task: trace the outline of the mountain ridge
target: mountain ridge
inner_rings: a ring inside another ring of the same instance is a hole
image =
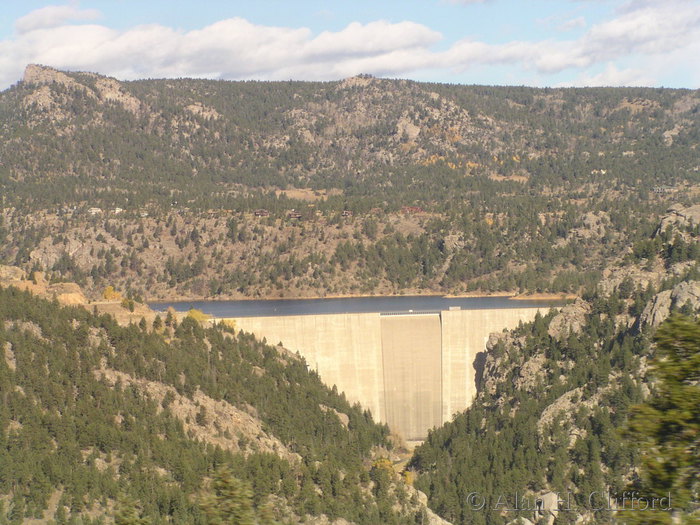
[[[55,279],[77,280],[94,300],[110,284],[141,297],[314,297],[351,294],[535,292],[580,293],[604,270],[607,260],[623,259],[674,202],[688,207],[699,199],[700,91],[643,88],[570,89],[441,85],[361,77],[334,82],[236,82],[189,79],[122,82],[91,73],[63,72],[31,65],[24,81],[0,93],[0,187],[3,197],[0,261],[50,273]]]

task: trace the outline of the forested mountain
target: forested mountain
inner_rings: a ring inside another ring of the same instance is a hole
[[[23,81],[0,94],[0,262],[20,266],[35,279],[44,270],[52,285],[75,279],[93,300],[112,285],[124,292],[127,308],[143,298],[317,296],[326,294],[489,291],[574,293],[583,297],[571,306],[490,341],[473,407],[430,435],[409,464],[434,511],[455,523],[507,523],[518,513],[480,509],[474,493],[492,510],[500,497],[569,495],[574,510],[558,512],[556,522],[607,523],[614,515],[585,506],[592,491],[651,490],[636,448],[620,445],[620,439],[635,439],[628,425],[630,407],[664,391],[649,380],[655,361],[654,331],[672,311],[694,316],[700,307],[699,261],[700,94],[696,91],[636,88],[552,89],[437,85],[362,76],[338,82],[225,82],[183,79],[122,82],[88,73],[69,73],[30,65]],[[0,522],[20,523],[24,518],[95,521],[116,515],[149,518],[152,522],[201,523],[223,509],[222,495],[233,490],[258,522],[345,519],[357,523],[425,523],[431,516],[383,458],[390,444],[386,429],[327,387],[298,358],[222,326],[204,329],[194,318],[119,326],[113,318],[55,304],[12,289],[1,289],[0,308]],[[694,512],[693,485],[684,486],[677,512]],[[552,524],[555,516],[522,509],[522,516]],[[670,513],[660,513],[655,522],[670,522]]]
[[[342,517],[359,524],[428,522],[415,491],[398,479],[389,460],[388,428],[373,423],[370,414],[348,404],[343,396],[327,388],[300,358],[225,327],[204,328],[190,316],[181,321],[157,319],[153,326],[119,326],[111,316],[97,316],[80,307],[64,307],[13,288],[0,288],[0,523],[22,523],[31,517],[60,523],[108,523],[115,514],[143,516],[153,523],[205,523],[206,510],[216,509],[215,488],[207,480],[242,481],[241,500],[249,489],[250,506],[263,523],[295,523],[306,518],[311,523],[323,523]]]
[[[637,88],[551,89],[443,85],[361,77],[335,82],[224,82],[204,80],[155,80],[124,82],[87,73],[67,73],[30,65],[23,80],[0,95],[0,186],[3,196],[0,253],[3,262],[51,272],[54,277],[78,281],[95,297],[108,283],[150,297],[318,296],[327,294],[492,291],[543,291],[578,292],[598,279],[607,263],[653,232],[658,218],[672,202],[691,204],[697,200],[700,97],[697,91]]]
[[[469,409],[429,435],[425,443],[417,449],[410,465],[418,474],[416,486],[427,493],[432,509],[453,523],[476,525],[507,524],[519,517],[546,524],[587,523],[698,523],[700,512],[700,465],[698,461],[700,401],[700,335],[697,317],[700,307],[700,268],[695,261],[681,260],[672,254],[682,245],[697,250],[697,233],[691,235],[692,223],[673,222],[668,216],[647,244],[646,263],[613,268],[589,295],[510,333],[492,334],[487,347],[476,400]],[[685,321],[677,319],[665,327],[661,322],[678,313],[689,318]],[[648,271],[643,267],[663,262],[666,270]],[[661,355],[654,339],[659,328]],[[653,409],[640,407],[646,400]]]
[[[0,430],[0,522],[19,523],[32,517],[64,523],[139,516],[152,522],[203,523],[234,501],[249,501],[249,514],[262,523],[296,523],[301,519],[345,518],[355,523],[435,523],[413,488],[401,481],[391,465],[387,429],[325,387],[299,358],[223,326],[205,329],[192,316],[178,322],[171,317],[120,327],[112,317],[90,313],[82,307],[64,308],[13,288],[0,290]],[[660,496],[639,469],[643,460],[628,422],[632,406],[664,391],[649,380],[649,363],[655,363],[656,347],[650,342],[656,328],[673,311],[693,316],[700,310],[700,271],[697,259],[697,208],[678,209],[662,219],[654,234],[632,248],[642,259],[607,271],[604,279],[582,299],[510,333],[492,335],[478,381],[479,394],[473,406],[430,435],[411,460],[404,478],[429,495],[429,507],[453,524],[506,524],[518,515],[543,519],[543,523],[570,523],[580,518],[590,523],[611,523],[616,514],[589,495],[638,491],[646,497]],[[697,376],[690,370],[682,399],[690,400],[685,413],[672,412],[651,459],[664,458],[666,444],[685,438],[673,453],[689,456],[680,463],[676,454],[662,464],[666,475],[656,487],[672,487],[678,513],[697,510],[698,463],[693,458],[697,412]],[[551,504],[561,494],[569,511],[536,513],[531,504],[538,498]],[[653,514],[625,515],[629,522],[668,523],[672,514],[662,510]],[[672,431],[679,422],[691,425],[686,433]],[[663,408],[671,400],[661,396],[653,406]],[[696,346],[684,358],[697,362]],[[672,473],[682,467],[684,478]]]
[[[65,73],[29,65],[23,81],[1,94],[3,172],[8,183],[24,181],[24,190],[12,200],[63,205],[73,199],[100,198],[132,203],[184,191],[186,200],[209,195],[213,183],[236,184],[249,189],[290,186],[317,189],[342,189],[346,195],[374,195],[378,189],[392,188],[387,195],[375,195],[377,204],[389,197],[427,201],[447,193],[438,184],[453,175],[525,177],[535,189],[603,179],[649,190],[654,184],[679,182],[688,171],[696,168],[700,96],[694,91],[654,89],[546,89],[455,86],[369,78],[353,78],[338,82],[225,82],[202,80],[166,80],[122,82],[92,74]],[[467,190],[472,185],[454,180],[449,187]],[[44,191],[30,193],[33,184],[44,184]],[[210,202],[226,203],[223,195],[213,195]],[[595,169],[605,170],[605,177],[590,177]],[[423,179],[432,173],[433,185]]]

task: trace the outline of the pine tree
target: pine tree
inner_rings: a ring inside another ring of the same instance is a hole
[[[207,522],[212,525],[234,524],[239,525],[254,525],[256,521],[252,501],[253,494],[251,488],[244,482],[234,477],[228,466],[223,466],[215,473],[211,488],[213,492],[203,497],[200,503],[200,507],[207,518]]]
[[[677,518],[685,519],[681,523],[700,523],[700,323],[678,316],[671,318],[660,327],[656,334],[657,352],[651,366],[651,371],[657,382],[654,395],[644,404],[633,408],[629,430],[640,446],[643,457],[643,487],[650,497],[671,496],[671,505]],[[668,512],[644,512],[639,518],[649,523],[671,523],[672,517]]]
[[[115,525],[150,525],[150,520],[142,516],[142,510],[139,503],[131,497],[123,494],[119,499],[116,506],[114,520],[115,518]]]

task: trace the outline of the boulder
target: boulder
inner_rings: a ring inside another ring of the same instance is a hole
[[[665,231],[669,225],[678,229],[683,228],[687,226],[700,224],[700,205],[695,205],[688,207],[678,204],[676,204],[669,208],[666,214],[661,220],[660,224],[655,234],[655,236]]]
[[[559,495],[553,492],[548,492],[541,495],[537,498],[541,505],[540,509],[537,514],[542,517],[538,522],[538,523],[542,522],[547,525],[553,525],[554,522],[559,511],[560,505],[566,507],[566,501],[560,501]]]
[[[522,517],[519,517],[509,522],[508,525],[535,525],[532,521],[526,518]]]
[[[681,282],[671,290],[665,290],[655,295],[645,308],[640,317],[640,326],[644,326],[649,325],[654,328],[659,326],[670,314],[672,309],[677,308],[681,308],[688,303],[696,312],[700,307],[700,282],[696,281]]]
[[[579,333],[586,322],[586,316],[591,312],[591,305],[582,299],[577,299],[574,303],[564,306],[560,311],[550,322],[548,330],[549,335],[554,338],[560,340],[567,337],[572,333]]]
[[[0,265],[0,281],[16,281],[23,280],[27,277],[25,271],[18,267],[12,266]]]
[[[662,323],[670,314],[671,304],[671,290],[666,290],[654,296],[645,307],[640,317],[640,326],[651,325],[652,327],[656,327]]]

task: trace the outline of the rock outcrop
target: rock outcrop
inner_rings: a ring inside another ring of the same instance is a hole
[[[122,106],[125,110],[135,114],[139,113],[141,106],[141,102],[135,97],[124,90],[119,82],[112,78],[106,78],[95,75],[95,86],[98,92],[99,98],[104,101],[110,101],[115,102]]]
[[[18,267],[12,266],[0,265],[0,281],[20,281],[26,279],[26,272]]]
[[[56,283],[52,284],[47,281],[43,272],[34,272],[30,281],[27,277],[26,272],[18,267],[6,266],[0,266],[0,286],[11,286],[48,298],[56,298],[61,304],[68,305],[83,305],[88,303],[87,299],[84,295],[80,286],[74,283]]]
[[[486,393],[487,395],[492,396],[496,393],[498,384],[505,381],[512,365],[521,366],[525,364],[522,356],[524,355],[524,339],[515,337],[509,333],[492,333],[487,342],[485,356],[481,373],[477,375],[476,381],[478,390]],[[505,365],[512,361],[511,365]]]
[[[548,332],[551,337],[560,340],[568,336],[572,333],[579,333],[586,322],[586,316],[591,312],[591,305],[582,299],[577,299],[574,303],[564,306],[561,310],[551,321],[549,325]]]
[[[676,228],[683,228],[692,225],[696,225],[700,224],[700,205],[695,205],[688,207],[678,204],[676,204],[670,208],[662,219],[655,235],[657,235],[666,230],[669,225]]]
[[[431,510],[428,506],[428,498],[426,494],[416,489],[411,485],[406,485],[405,488],[409,497],[413,499],[414,498],[418,501],[419,505],[425,509],[427,521],[424,525],[450,525],[450,523]]]
[[[157,402],[159,412],[168,398],[167,405],[174,416],[181,421],[186,432],[195,439],[234,452],[240,452],[247,455],[256,452],[265,452],[274,454],[293,463],[301,462],[301,456],[290,450],[275,436],[267,433],[263,428],[263,423],[255,416],[225,401],[213,399],[197,389],[192,398],[179,394],[175,388],[166,384],[135,377],[107,367],[103,361],[100,368],[93,371],[94,376],[112,387],[118,383],[130,385]]]
[[[645,270],[636,266],[627,266],[620,268],[606,268],[603,272],[603,278],[598,285],[598,290],[605,296],[609,295],[615,291],[621,291],[621,285],[626,282],[630,282],[634,288],[640,287],[644,290],[650,285],[658,286],[664,275],[658,271],[649,270]]]
[[[76,89],[83,91],[88,91],[87,87],[81,84],[63,72],[47,66],[35,64],[30,64],[25,69],[22,82],[34,84],[50,84],[55,83],[64,85],[66,87]]]
[[[640,326],[644,326],[649,325],[654,328],[660,325],[670,314],[673,309],[682,308],[688,303],[692,309],[696,311],[700,309],[700,281],[681,282],[671,290],[665,290],[653,297],[640,316]]]
[[[65,73],[47,66],[31,64],[26,67],[23,78],[24,83],[41,85],[60,84],[70,89],[81,91],[91,98],[107,102],[114,102],[120,105],[126,110],[135,114],[139,112],[142,104],[138,99],[124,90],[121,83],[115,79],[91,73],[83,73],[94,79],[93,87],[84,84]],[[56,100],[47,88],[43,87],[28,97],[24,105],[34,103],[43,108],[56,107]]]

